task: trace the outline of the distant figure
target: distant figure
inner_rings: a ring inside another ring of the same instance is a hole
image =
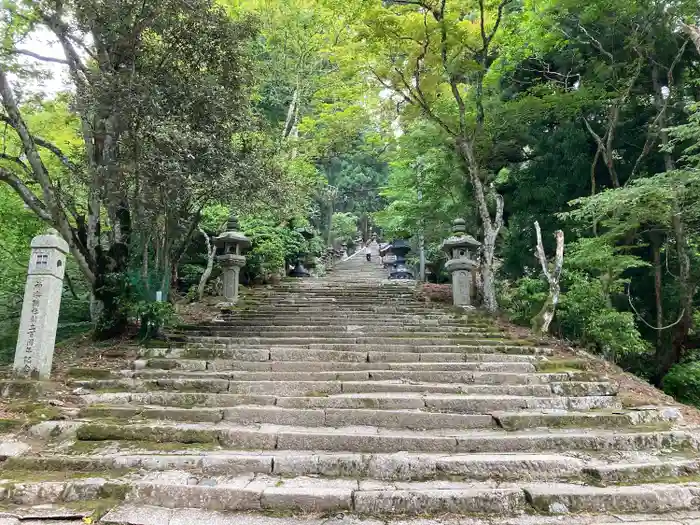
[[[367,262],[371,262],[371,249],[369,245],[367,245],[364,249],[366,257]]]

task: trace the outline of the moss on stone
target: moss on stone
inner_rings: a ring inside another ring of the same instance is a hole
[[[127,474],[131,471],[127,469],[106,469],[93,471],[85,470],[51,470],[35,468],[29,469],[21,469],[3,468],[1,475],[3,479],[11,480],[11,484],[34,482],[56,482],[92,478],[118,478]]]
[[[134,427],[117,425],[87,424],[77,429],[77,438],[82,441],[104,441],[109,440],[142,441],[160,443],[172,442],[183,443],[218,443],[216,433],[208,430],[188,429],[182,429],[170,427],[150,427],[138,426]]]
[[[80,513],[84,513],[92,519],[93,523],[97,522],[105,515],[120,504],[122,500],[103,498],[105,499],[89,500],[83,500],[75,502],[62,502],[61,505],[62,506],[72,509]]]
[[[18,428],[23,425],[24,421],[19,419],[0,419],[0,433],[8,432]]]
[[[305,393],[303,397],[315,397],[317,398],[322,397],[329,397],[329,394],[324,392],[314,391],[310,391]]]
[[[577,372],[588,369],[589,364],[586,360],[572,359],[559,359],[555,360],[545,360],[534,363],[536,368],[539,372],[546,372],[550,373],[561,372]]]
[[[167,370],[171,370],[179,368],[178,362],[174,360],[170,359],[162,358],[155,358],[147,360],[147,368],[154,369]]]
[[[44,391],[45,387],[45,383],[33,379],[29,380],[11,379],[6,379],[4,380],[0,380],[0,392],[4,398],[16,398],[33,399],[41,395]]]
[[[68,369],[67,376],[72,378],[93,379],[109,379],[112,377],[112,373],[110,370],[99,368],[88,368],[75,367]]]

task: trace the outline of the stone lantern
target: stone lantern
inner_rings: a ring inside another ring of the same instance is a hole
[[[445,269],[451,274],[452,281],[453,301],[454,306],[471,306],[472,273],[478,266],[476,259],[476,252],[481,243],[466,233],[466,224],[463,219],[459,218],[454,220],[452,229],[453,235],[442,243],[442,248],[447,254],[449,259],[445,265]]]
[[[345,242],[341,244],[341,248],[342,252],[341,257],[342,260],[346,260],[348,257],[347,246],[347,242],[346,244]]]
[[[221,264],[223,268],[223,295],[227,303],[234,304],[238,301],[240,270],[246,264],[246,259],[242,254],[251,247],[251,242],[243,233],[239,231],[240,226],[236,217],[232,214],[227,223],[226,230],[219,236],[214,239],[219,251],[217,259]]]
[[[388,248],[388,252],[393,258],[393,263],[391,263],[391,268],[389,276],[389,279],[394,280],[410,280],[414,279],[414,276],[410,269],[406,266],[406,256],[411,249],[409,243],[404,240],[399,239],[394,241]]]

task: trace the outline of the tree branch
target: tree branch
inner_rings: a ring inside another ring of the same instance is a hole
[[[2,181],[9,185],[20,197],[27,206],[42,220],[49,223],[53,223],[52,217],[47,210],[45,205],[15,174],[10,171],[0,167],[0,181]]]
[[[78,170],[77,166],[55,145],[48,141],[32,134],[31,138],[35,144],[48,150],[56,156],[60,160],[62,164],[73,172],[77,172]],[[18,131],[12,119],[6,115],[0,115],[0,122],[4,122],[17,131]]]
[[[41,61],[61,64],[68,65],[69,63],[67,60],[58,58],[50,57],[38,54],[34,52],[28,50],[22,49],[14,49],[11,54],[17,54],[27,56]]]
[[[631,297],[631,284],[628,284],[627,288],[627,292],[628,302],[632,310],[637,317],[641,321],[650,328],[654,330],[660,331],[668,329],[680,323],[683,318],[685,313],[685,309],[682,310],[677,320],[671,324],[661,327],[654,326],[646,321],[637,310],[634,306]]]

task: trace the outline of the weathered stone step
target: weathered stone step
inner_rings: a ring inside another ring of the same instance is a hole
[[[673,414],[666,413],[662,410],[646,411],[635,411],[613,410],[586,412],[581,412],[565,410],[553,410],[551,411],[540,411],[496,412],[492,414],[498,425],[507,430],[523,430],[542,427],[555,428],[623,428],[640,425],[653,425],[656,429],[671,428],[672,423],[680,419],[680,414],[677,410]]]
[[[373,379],[380,380],[387,380],[400,379],[432,382],[459,383],[470,382],[473,378],[469,371],[487,371],[512,373],[516,372],[531,373],[536,371],[535,367],[529,362],[501,362],[475,361],[462,363],[462,371],[449,371],[445,370],[427,371],[383,370],[321,372],[306,372],[288,373],[287,380],[343,380],[356,381]],[[255,375],[249,372],[229,371],[225,369],[226,364],[211,362],[210,368],[204,370],[168,369],[154,369],[130,371],[123,371],[126,376],[140,378],[185,377],[190,378],[220,378],[238,380],[269,380],[284,379],[273,372],[262,375]],[[305,374],[315,374],[307,378]],[[167,367],[166,363],[161,364]]]
[[[253,345],[245,347],[222,345],[192,346],[188,345],[163,348],[141,348],[138,356],[142,358],[180,358],[205,360],[228,359],[251,361],[302,361],[365,362],[425,362],[466,361],[468,354],[499,353],[514,355],[545,356],[551,355],[551,350],[547,348],[519,346],[443,346],[426,347],[371,345],[316,345],[290,347],[260,347]]]
[[[538,356],[487,353],[483,354],[448,354],[453,360],[445,362],[369,362],[365,361],[357,362],[290,361],[255,361],[219,360],[164,358],[140,359],[132,362],[132,369],[137,370],[179,370],[202,371],[206,370],[223,371],[227,370],[257,372],[311,372],[332,371],[339,372],[381,370],[451,371],[470,370],[474,363],[484,362],[501,363],[533,363],[537,364],[542,359]],[[454,359],[462,357],[459,362]]]
[[[98,478],[60,482],[33,483],[19,482],[11,485],[0,496],[0,501],[34,505],[96,499],[103,494],[121,494],[128,503],[173,508],[194,508],[224,511],[298,511],[304,513],[351,511],[365,515],[470,514],[509,516],[534,511],[561,514],[588,512],[626,513],[649,512],[661,513],[697,509],[697,500],[700,495],[700,485],[692,483],[642,485],[618,487],[594,487],[560,483],[497,484],[486,482],[386,482],[370,480],[320,479],[309,477],[282,478],[262,474],[212,478],[198,477],[184,471],[166,471],[133,478],[102,479]]]
[[[317,340],[325,340],[325,342],[347,342],[348,339],[360,342],[375,342],[402,343],[415,342],[419,344],[426,344],[430,341],[438,341],[434,344],[443,344],[465,342],[484,339],[495,339],[501,341],[510,341],[509,337],[502,332],[478,332],[474,331],[461,333],[448,332],[444,333],[438,330],[433,332],[371,331],[366,333],[362,330],[349,331],[346,329],[331,331],[320,329],[302,331],[288,330],[264,330],[245,328],[236,328],[226,332],[220,331],[214,334],[187,334],[187,340],[193,342],[235,342],[250,343],[253,339],[264,341],[270,339],[286,340],[290,339],[313,342]]]
[[[295,381],[250,381],[203,377],[164,377],[156,379],[138,379],[80,380],[71,381],[69,385],[96,390],[121,389],[134,392],[165,390],[188,392],[232,393],[243,394],[277,394],[287,396],[323,395],[339,394],[345,392],[412,392],[427,389],[419,382],[413,383],[388,379],[392,375],[386,375],[367,381],[339,381],[335,380]],[[598,396],[611,397],[617,393],[617,386],[607,382],[583,382],[569,381],[569,377],[563,382],[551,381],[559,374],[512,374],[496,372],[474,372],[469,375],[464,375],[464,387],[480,384],[500,385],[507,384],[548,384],[552,393],[563,397]],[[435,384],[445,388],[445,383],[426,383],[426,385]],[[465,392],[461,384],[458,391]],[[414,372],[418,375],[430,373]]]
[[[221,320],[213,322],[210,326],[219,326],[226,327],[233,326],[278,325],[329,325],[340,324],[379,325],[424,326],[434,327],[443,326],[483,329],[494,328],[493,323],[474,322],[460,318],[452,314],[422,315],[406,315],[350,312],[342,313],[328,311],[325,313],[311,316],[291,315],[257,314],[252,311],[246,312],[222,314]]]
[[[336,337],[324,337],[320,333],[318,337],[314,333],[314,336],[279,336],[249,337],[244,335],[234,336],[193,336],[187,338],[189,346],[197,343],[208,344],[227,344],[233,346],[268,346],[301,346],[322,345],[326,347],[330,345],[343,345],[350,350],[352,345],[395,345],[400,348],[407,346],[416,347],[469,346],[477,345],[481,346],[502,345],[519,346],[519,342],[515,340],[504,339],[500,336],[488,337],[414,337],[410,335],[398,337],[352,335],[343,335]],[[528,341],[526,345],[532,345]]]
[[[159,471],[170,470],[190,471],[210,476],[235,476],[243,474],[267,474],[287,477],[308,476],[364,478],[388,481],[419,481],[460,479],[467,481],[551,481],[567,479],[579,480],[589,477],[597,483],[649,483],[659,479],[686,478],[700,473],[700,459],[679,459],[673,456],[663,456],[650,463],[604,463],[599,460],[586,461],[566,455],[546,454],[441,454],[400,452],[391,454],[324,453],[305,451],[228,452],[224,450],[206,452],[194,455],[185,451],[168,454],[120,450],[118,442],[108,442],[109,452],[104,455],[70,456],[57,454],[40,456],[26,455],[8,459],[3,466],[5,470],[95,472],[106,470],[134,469]]]
[[[279,397],[271,394],[265,395],[247,395],[194,392],[188,393],[166,391],[156,392],[107,392],[80,396],[85,405],[98,404],[135,404],[186,407],[198,406],[205,407],[223,407],[247,404],[273,405],[277,403]],[[549,385],[454,385],[428,384],[404,385],[393,383],[385,383],[379,387],[386,393],[447,393],[471,395],[548,397],[553,395]],[[421,403],[411,399],[404,401],[394,401],[383,397],[375,402],[377,407],[386,407],[399,409],[408,408],[421,408]],[[356,407],[361,408],[369,405],[372,401],[358,401]]]
[[[497,423],[491,415],[475,414],[450,414],[418,410],[336,409],[291,409],[272,406],[260,406],[243,405],[224,409],[208,408],[175,408],[127,406],[101,407],[88,407],[81,410],[80,417],[89,418],[111,418],[130,419],[137,418],[191,422],[209,422],[216,423],[223,421],[242,426],[262,424],[293,425],[300,425],[312,427],[333,427],[354,425],[398,429],[425,430],[436,430],[442,428],[458,429],[475,428],[497,428]]]
[[[677,484],[659,484],[630,486],[596,487],[564,484],[538,485],[525,486],[525,491],[528,503],[538,512],[561,514],[588,512],[598,513],[602,512],[631,513],[645,512],[660,513],[684,510],[697,510],[700,499],[700,483],[679,483]]]
[[[700,458],[661,458],[652,458],[656,461],[628,463],[615,463],[607,465],[588,466],[583,470],[583,474],[588,476],[597,483],[605,484],[628,483],[646,483],[658,480],[686,479],[697,478],[700,474]]]
[[[362,305],[346,305],[335,303],[324,305],[316,303],[305,305],[263,305],[259,307],[250,307],[242,306],[233,311],[244,313],[249,312],[261,315],[267,314],[272,315],[286,314],[291,315],[327,315],[331,316],[336,313],[340,315],[361,313],[368,314],[373,313],[395,315],[435,315],[440,316],[451,315],[441,307],[428,307],[418,304],[405,304],[397,303],[393,305],[370,304]]]
[[[602,430],[541,431],[515,432],[471,430],[467,432],[445,430],[434,432],[428,431],[392,430],[369,427],[342,427],[336,428],[263,425],[258,428],[240,427],[223,423],[133,424],[123,425],[87,423],[77,427],[77,439],[89,441],[102,441],[106,440],[217,444],[227,449],[260,450],[309,450],[370,453],[390,453],[400,450],[412,452],[471,453],[537,452],[582,450],[587,451],[635,451],[649,449],[673,449],[698,450],[698,435],[687,431],[621,432]]]
[[[235,476],[248,473],[274,475],[287,477],[304,476],[342,477],[397,481],[421,481],[458,478],[475,481],[525,481],[579,478],[588,467],[584,461],[564,455],[542,454],[457,454],[447,455],[424,453],[367,454],[347,453],[317,453],[306,451],[280,451],[228,453],[224,450],[194,455],[185,452],[174,454],[136,453],[120,449],[117,454],[84,456],[20,456],[6,461],[5,468],[12,470],[97,472],[104,470],[125,469],[194,471],[201,474],[219,476]],[[110,444],[112,451],[116,445]]]
[[[269,513],[231,513],[192,509],[168,509],[160,507],[124,504],[102,518],[100,525],[188,525],[193,524],[244,525],[345,525],[376,525],[380,523],[387,525],[466,525],[543,525],[559,525],[563,523],[570,525],[619,525],[623,517],[619,515],[603,514],[593,514],[546,517],[537,515],[533,516],[526,515],[475,518],[471,516],[466,523],[463,518],[442,516],[433,518],[424,517],[411,522],[400,516],[392,517],[388,516],[382,517],[381,521],[370,517],[338,517],[329,521],[328,517],[270,517]],[[671,517],[668,513],[660,514],[624,514],[624,522],[633,525],[694,525],[698,515],[695,511],[682,512],[677,510]]]
[[[443,428],[502,428],[509,431],[539,428],[626,428],[639,425],[654,425],[657,430],[661,429],[660,423],[667,423],[668,430],[672,420],[664,419],[659,411],[642,413],[633,411],[577,412],[562,410],[547,412],[519,412],[467,413],[433,412],[431,408],[398,410],[362,408],[285,408],[267,405],[241,405],[230,408],[176,408],[130,405],[94,406],[83,408],[79,415],[84,418],[113,418],[128,419],[137,418],[193,422],[216,422],[224,421],[243,426],[261,424],[300,425],[312,427],[369,426],[393,429],[432,430]]]
[[[189,335],[234,336],[241,333],[267,334],[271,332],[288,334],[314,332],[359,334],[367,333],[371,334],[380,333],[390,336],[408,334],[424,335],[447,334],[476,334],[486,332],[491,332],[501,334],[506,333],[493,327],[449,326],[437,326],[414,324],[402,324],[398,323],[377,325],[373,324],[362,325],[330,324],[326,326],[297,324],[293,325],[285,325],[284,329],[266,324],[247,325],[243,323],[232,325],[223,324],[216,326],[212,326],[183,329],[179,328],[172,332],[179,335]]]

